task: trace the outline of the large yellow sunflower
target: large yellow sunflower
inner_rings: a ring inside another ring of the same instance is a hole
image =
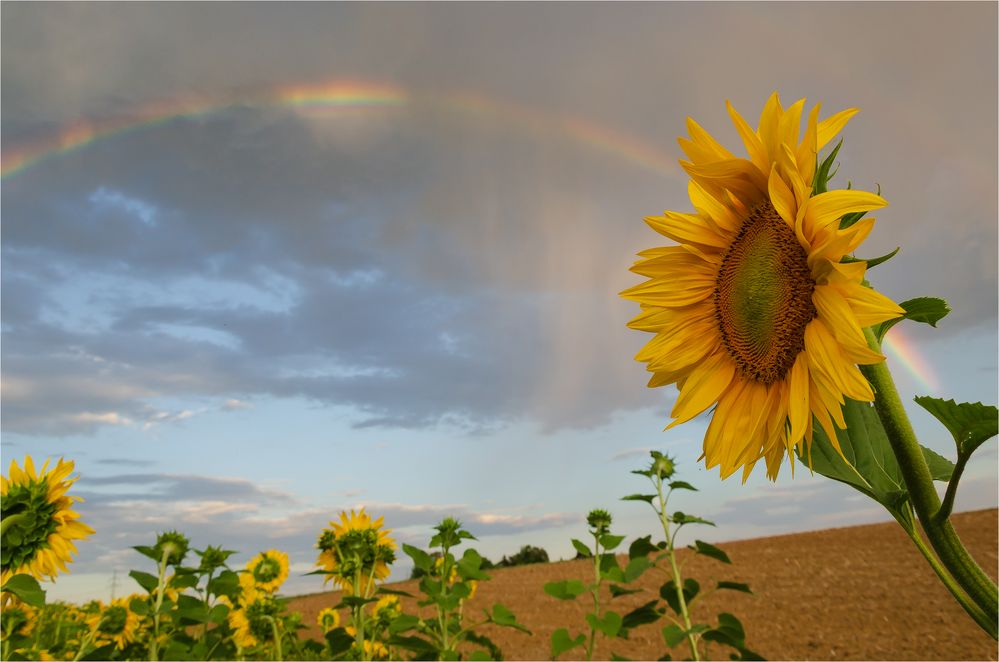
[[[799,137],[805,100],[800,100],[784,110],[775,92],[765,104],[757,131],[750,127],[729,103],[728,110],[750,158],[735,157],[691,119],[686,120],[690,138],[678,140],[689,160],[680,162],[690,177],[688,191],[695,213],[664,212],[664,216],[646,218],[651,227],[680,245],[645,250],[632,270],[651,279],[621,294],[640,303],[643,311],[628,326],[657,335],[635,356],[653,373],[649,387],[676,383],[679,391],[670,428],[715,407],[702,447],[708,469],[718,465],[723,479],[742,467],[745,481],[758,459],[765,458],[769,478],[775,479],[783,459],[797,444],[810,444],[815,419],[835,445],[835,426],[846,428],[841,409],[845,397],[860,401],[873,401],[872,389],[856,365],[877,363],[885,358],[867,346],[862,328],[903,315],[901,307],[863,284],[866,262],[840,262],[860,245],[873,228],[874,218],[866,218],[841,229],[843,215],[882,208],[887,202],[873,193],[851,190],[812,193],[818,153],[857,111],[850,108],[820,122],[818,104],[811,111]]]
[[[31,456],[26,454],[22,471],[16,460],[12,460],[8,476],[0,476],[0,509],[4,523],[2,558],[0,569],[3,583],[14,574],[27,573],[38,579],[46,577],[54,580],[59,571],[68,572],[67,563],[72,562],[72,554],[77,552],[73,541],[94,534],[92,529],[78,520],[79,515],[71,509],[74,502],[83,500],[66,494],[77,478],[68,478],[74,468],[74,462],[60,459],[54,468],[50,469],[48,459],[37,473]]]
[[[374,520],[362,509],[358,512],[351,510],[349,514],[345,511],[340,513],[340,522],[330,521],[330,528],[323,530],[317,545],[320,551],[317,561],[318,566],[329,573],[326,582],[332,580],[339,585],[348,593],[354,592],[356,579],[360,578],[359,594],[365,592],[372,580],[383,580],[390,574],[389,566],[395,559],[396,544],[388,535],[392,530],[383,529],[383,517]]]

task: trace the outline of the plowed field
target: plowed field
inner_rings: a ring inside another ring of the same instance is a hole
[[[694,611],[709,617],[720,611],[730,611],[741,619],[747,630],[747,645],[769,659],[848,660],[997,660],[997,645],[956,604],[915,548],[894,522],[731,542],[720,544],[733,560],[731,567],[699,556],[690,560],[684,573],[706,587],[721,579],[748,583],[756,595],[725,591],[708,596]],[[593,568],[585,561],[561,562],[491,570],[492,581],[482,583],[465,611],[468,615],[499,600],[533,631],[534,637],[507,629],[491,628],[485,631],[503,650],[508,660],[548,660],[550,635],[558,626],[581,631],[585,603],[560,602],[542,593],[545,582],[574,578],[589,580]],[[996,509],[954,515],[955,527],[972,554],[995,579],[999,536]],[[598,639],[596,658],[608,660],[612,652],[634,659],[658,659],[666,650],[656,624],[634,629],[629,641]],[[615,599],[612,604],[622,614],[654,597],[662,580],[658,573],[648,572],[638,582],[646,591]],[[291,608],[302,612],[306,623],[313,624],[319,610],[339,601],[336,592],[294,598]],[[415,581],[398,583],[391,587],[417,593]],[[318,628],[304,634],[319,639]],[[676,650],[673,657],[683,658],[686,651]]]

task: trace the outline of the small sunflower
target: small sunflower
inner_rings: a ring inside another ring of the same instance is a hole
[[[281,603],[271,594],[252,590],[243,592],[239,608],[230,610],[228,617],[228,623],[233,632],[233,640],[241,649],[251,648],[274,640],[274,634],[272,620],[277,623],[282,610]]]
[[[118,649],[123,649],[135,640],[140,620],[137,614],[131,611],[127,599],[116,599],[97,613],[92,614],[88,619],[88,624],[92,630],[96,630],[96,639],[103,642],[114,643]]]
[[[387,626],[402,614],[402,609],[399,597],[394,595],[385,595],[377,601],[372,609],[371,617],[378,622],[382,625]]]
[[[319,613],[317,617],[317,623],[322,629],[324,633],[328,632],[340,626],[340,616],[338,610],[331,608],[324,608]]]
[[[359,590],[364,591],[371,580],[383,580],[390,574],[389,566],[395,559],[396,544],[388,535],[391,531],[383,528],[383,517],[373,521],[363,508],[358,512],[351,510],[349,514],[345,511],[340,513],[340,522],[330,521],[330,527],[322,532],[317,545],[320,551],[316,564],[330,574],[326,581],[331,579],[349,593]],[[361,586],[355,587],[354,583],[359,577]]]
[[[271,550],[261,553],[254,557],[246,566],[247,572],[240,576],[241,584],[245,581],[253,582],[257,589],[269,593],[274,593],[288,577],[289,569],[289,562],[287,554],[278,550]]]
[[[0,632],[4,641],[14,636],[28,636],[32,631],[37,618],[37,611],[30,606],[18,600],[10,600],[0,613]]]
[[[702,446],[708,469],[718,465],[723,479],[742,467],[745,481],[757,461],[765,458],[769,478],[775,479],[786,453],[792,457],[795,446],[811,443],[814,419],[835,445],[835,427],[846,428],[841,409],[845,398],[872,402],[874,395],[857,365],[878,363],[885,358],[867,346],[862,328],[901,316],[905,312],[894,302],[864,285],[865,261],[840,261],[866,239],[875,221],[870,217],[841,228],[842,216],[877,209],[888,203],[878,195],[858,190],[812,191],[818,153],[857,111],[851,108],[818,122],[819,105],[812,109],[799,137],[804,99],[784,110],[775,92],[765,105],[757,131],[751,128],[729,103],[728,109],[750,158],[737,158],[688,117],[689,138],[678,141],[690,160],[680,162],[690,177],[688,191],[695,213],[665,212],[664,216],[646,218],[651,227],[680,245],[644,250],[632,271],[651,279],[621,294],[640,303],[643,310],[628,326],[657,335],[636,356],[653,373],[649,387],[676,384],[679,390],[670,427],[687,421],[715,406]]]
[[[5,582],[13,574],[26,573],[38,579],[48,578],[53,580],[60,571],[69,573],[67,564],[73,561],[72,554],[77,552],[73,540],[82,539],[94,533],[93,529],[78,520],[79,515],[71,509],[74,502],[83,500],[66,494],[76,479],[69,477],[75,467],[73,462],[60,459],[54,468],[50,469],[48,459],[37,473],[31,455],[25,455],[23,471],[15,460],[11,461],[8,476],[0,477],[0,509],[5,526],[0,557],[1,582]]]

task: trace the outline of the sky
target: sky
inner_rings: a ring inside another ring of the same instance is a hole
[[[822,103],[823,117],[851,106],[862,110],[847,127],[835,186],[877,189],[888,201],[860,257],[902,252],[869,273],[873,285],[897,301],[928,295],[946,298],[954,311],[935,328],[907,322],[891,331],[887,357],[922,444],[953,457],[950,435],[910,399],[922,395],[997,403],[997,6],[993,3],[411,3],[3,3],[2,8],[2,461],[63,456],[76,462],[81,518],[98,532],[82,543],[71,573],[48,587],[51,597],[78,601],[138,590],[126,572],[152,568],[131,546],[152,543],[158,531],[180,529],[198,549],[213,543],[237,550],[236,565],[265,549],[280,548],[292,556],[286,594],[321,591],[322,579],[311,575],[318,532],[343,509],[366,507],[402,542],[426,546],[433,525],[446,515],[458,516],[493,560],[531,543],[567,559],[592,507],[611,509],[617,531],[631,537],[655,532],[654,514],[619,498],[647,487],[628,470],[644,467],[652,448],[677,456],[680,476],[701,490],[677,497],[676,507],[718,522],[696,536],[721,541],[889,520],[876,502],[801,468],[770,483],[760,470],[744,485],[697,465],[706,417],[664,432],[675,388],[647,389],[645,367],[632,359],[649,337],[624,326],[638,308],[616,294],[642,279],[628,271],[636,252],[667,242],[642,223],[645,216],[690,208],[676,142],[689,116],[741,154],[725,100],[754,121],[770,93]],[[999,484],[995,440],[987,443],[965,471],[957,509],[996,508]],[[409,576],[404,556],[392,576]]]

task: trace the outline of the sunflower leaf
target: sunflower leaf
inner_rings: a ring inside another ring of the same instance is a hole
[[[813,179],[813,187],[812,196],[814,196],[827,191],[827,186],[828,182],[831,177],[830,171],[835,161],[835,159],[843,143],[842,138],[826,158],[817,166],[815,175]]]
[[[695,544],[691,548],[695,550],[695,553],[701,554],[715,559],[724,563],[731,564],[731,560],[725,552],[719,548],[715,546],[700,540],[695,540]]]
[[[880,343],[888,330],[904,319],[925,323],[936,328],[936,323],[950,312],[948,304],[942,299],[934,297],[919,297],[899,303],[900,307],[906,311],[903,316],[886,321],[874,327],[874,332]]]
[[[896,249],[884,255],[874,258],[868,259],[858,258],[851,256],[844,256],[841,260],[842,263],[860,262],[865,262],[868,269],[872,268],[887,261],[896,255],[899,251],[901,247],[897,247]]]
[[[568,630],[564,628],[559,628],[552,633],[551,638],[551,648],[552,658],[555,659],[561,654],[581,645],[585,642],[585,634],[580,634],[574,639],[570,638]]]
[[[946,400],[924,396],[914,398],[916,402],[931,414],[950,431],[955,441],[959,456],[969,456],[985,441],[999,434],[999,410],[993,406],[987,406],[980,403],[957,403],[953,400]]]
[[[24,602],[35,607],[43,607],[45,604],[45,591],[41,589],[40,585],[36,579],[30,575],[26,574],[15,574],[5,582],[0,590],[11,593]]]

